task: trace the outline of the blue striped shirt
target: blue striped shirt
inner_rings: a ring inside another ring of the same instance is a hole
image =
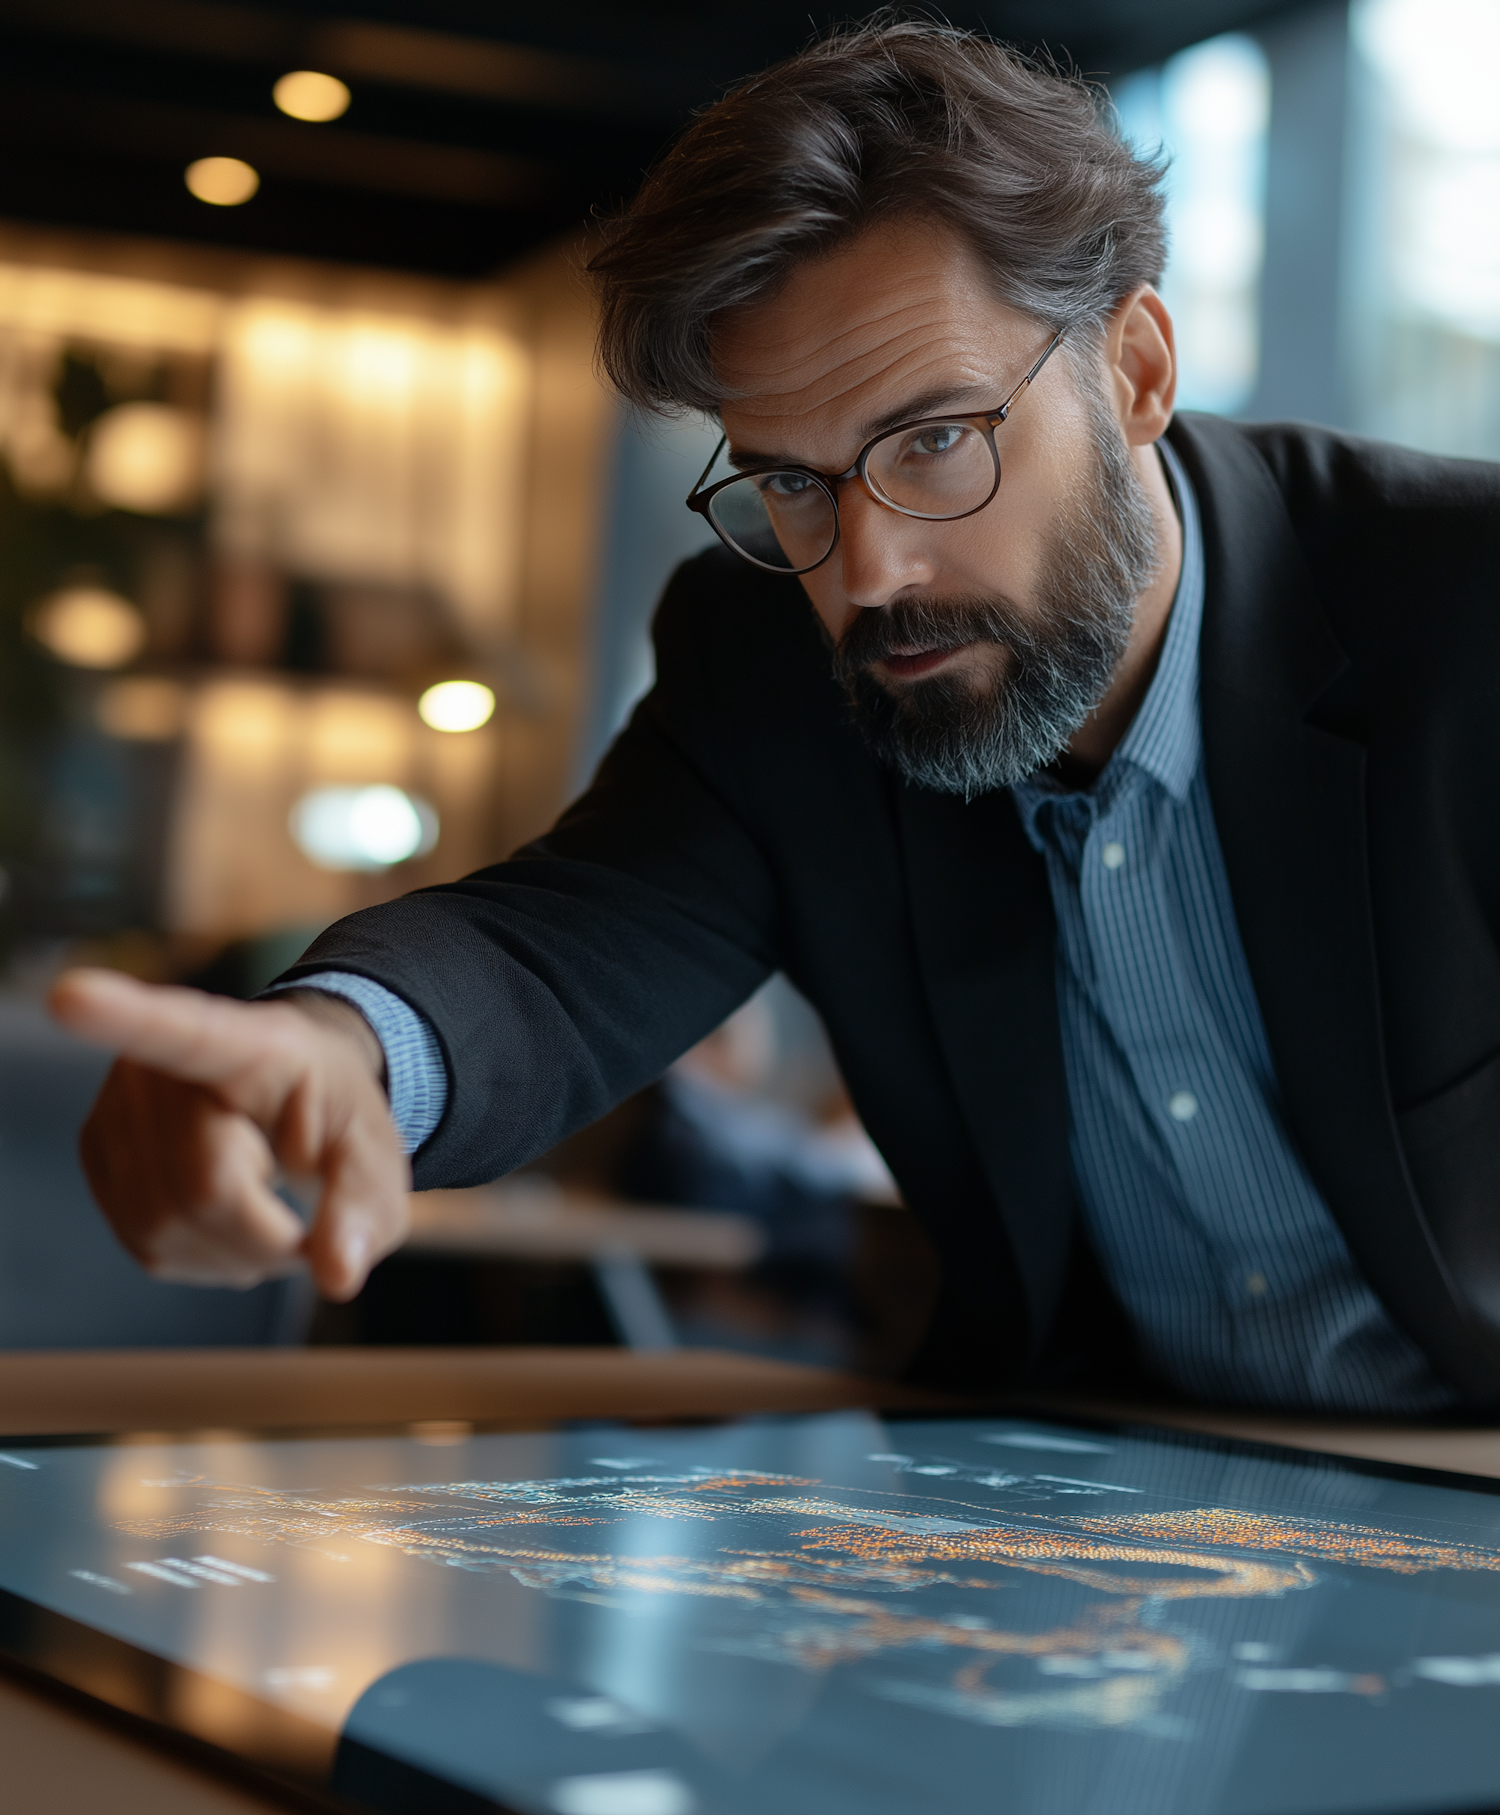
[[[1204,599],[1203,545],[1192,488],[1169,446],[1160,444],[1183,522],[1183,567],[1156,675],[1131,727],[1093,787],[1073,793],[1042,772],[1012,790],[1026,833],[1045,858],[1058,929],[1057,986],[1070,1112],[1071,1158],[1086,1223],[1106,1274],[1132,1319],[1148,1359],[1164,1377],[1195,1397],[1327,1412],[1413,1414],[1452,1403],[1417,1347],[1394,1326],[1359,1271],[1285,1125],[1268,1044],[1238,931],[1205,777],[1199,702],[1198,646]]]
[[[386,1085],[392,1118],[407,1154],[415,1151],[437,1127],[446,1103],[448,1086],[446,1069],[435,1034],[427,1020],[401,998],[377,982],[354,973],[331,970],[273,987],[269,994],[288,989],[310,990],[337,996],[352,1003],[367,1019],[385,1051]]]

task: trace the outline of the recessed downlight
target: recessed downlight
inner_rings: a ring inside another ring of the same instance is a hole
[[[216,206],[236,206],[251,200],[260,186],[260,176],[253,166],[238,158],[215,156],[198,159],[187,167],[183,177],[189,190],[198,200]]]
[[[350,107],[351,95],[348,86],[337,78],[324,73],[308,70],[297,70],[285,74],[275,83],[272,93],[276,106],[290,117],[309,122],[327,122],[339,117]]]

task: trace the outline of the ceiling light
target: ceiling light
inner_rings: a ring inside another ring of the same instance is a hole
[[[438,817],[427,803],[387,784],[361,788],[337,787],[319,788],[303,796],[292,809],[289,822],[293,838],[304,855],[319,868],[335,871],[373,872],[432,850],[438,835]]]
[[[246,202],[254,196],[260,185],[259,174],[251,165],[239,159],[227,157],[205,157],[187,166],[184,179],[189,190],[199,201],[218,206],[235,206]]]
[[[148,514],[164,514],[188,508],[197,500],[202,488],[204,452],[203,424],[197,416],[163,404],[133,403],[112,408],[97,420],[90,432],[86,464],[87,479],[95,495],[105,504]]]
[[[138,655],[146,642],[146,625],[138,609],[125,598],[97,586],[80,585],[63,588],[40,600],[27,615],[26,628],[33,639],[60,661],[79,667],[104,670],[120,667]]]
[[[489,687],[473,681],[453,680],[435,684],[423,693],[418,703],[418,711],[422,721],[435,730],[452,733],[471,731],[484,725],[494,713],[496,702],[495,695]]]
[[[284,113],[299,120],[311,122],[325,122],[338,118],[347,110],[351,99],[350,90],[341,80],[327,74],[306,70],[298,70],[283,75],[275,84],[272,91],[275,104]]]

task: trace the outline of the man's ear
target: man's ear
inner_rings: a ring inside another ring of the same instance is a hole
[[[1175,331],[1169,314],[1156,290],[1147,284],[1124,298],[1106,324],[1103,349],[1106,367],[1113,382],[1117,408],[1127,445],[1148,445],[1162,436],[1172,417],[1176,385]]]

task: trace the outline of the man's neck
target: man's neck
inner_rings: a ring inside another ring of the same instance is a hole
[[[1135,600],[1131,637],[1107,693],[1055,763],[1056,774],[1071,788],[1087,788],[1101,774],[1135,717],[1154,678],[1180,578],[1183,558],[1182,528],[1161,458],[1153,445],[1134,450],[1132,458],[1154,518],[1160,560],[1153,581]]]

